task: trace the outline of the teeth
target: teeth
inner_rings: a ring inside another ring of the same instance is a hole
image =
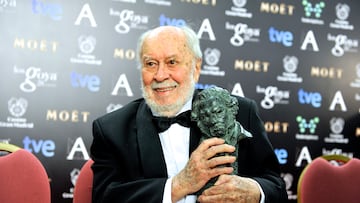
[[[172,88],[173,87],[170,87],[166,88],[159,88],[155,90],[161,92],[162,92],[171,90]]]

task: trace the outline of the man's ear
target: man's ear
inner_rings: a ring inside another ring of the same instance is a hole
[[[194,78],[195,82],[198,82],[200,75],[201,70],[202,60],[201,58],[197,59],[196,60],[194,75]]]

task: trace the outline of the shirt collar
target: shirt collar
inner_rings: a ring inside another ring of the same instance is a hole
[[[183,112],[190,110],[191,110],[192,104],[192,98],[188,100],[182,108],[176,115],[178,115]]]

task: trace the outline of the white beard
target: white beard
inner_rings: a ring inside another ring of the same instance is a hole
[[[152,100],[149,93],[144,86],[143,82],[141,82],[142,95],[144,98],[147,104],[153,112],[159,115],[159,116],[174,117],[182,108],[186,103],[188,101],[191,99],[194,93],[195,89],[195,82],[193,78],[194,72],[194,67],[189,75],[188,81],[189,81],[188,87],[184,87],[185,91],[183,97],[182,97],[174,103],[166,105],[160,105],[155,102],[157,101]],[[161,83],[153,82],[150,86],[155,86],[161,84],[165,84],[170,83],[166,81]]]

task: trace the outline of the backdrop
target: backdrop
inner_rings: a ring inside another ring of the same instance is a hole
[[[147,29],[162,25],[189,25],[194,28],[200,40],[204,58],[200,81],[196,87],[205,88],[215,85],[222,86],[234,94],[251,98],[257,102],[262,119],[281,166],[283,178],[286,182],[290,201],[296,201],[296,187],[301,170],[316,157],[325,154],[342,154],[352,157],[360,157],[360,56],[359,52],[360,24],[360,5],[359,1],[341,0],[326,1],[314,0],[251,1],[241,0],[110,0],[103,1],[87,0],[66,1],[53,0],[1,0],[0,5],[0,95],[0,141],[18,145],[30,151],[42,161],[51,179],[52,202],[71,202],[75,182],[80,168],[89,158],[89,149],[92,141],[91,124],[94,119],[116,109],[141,96],[139,70],[135,61],[136,43],[138,36]]]

